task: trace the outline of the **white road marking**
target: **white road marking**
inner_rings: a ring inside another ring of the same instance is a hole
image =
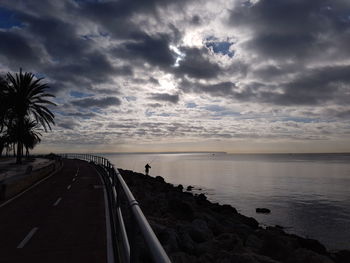
[[[22,192],[13,197],[0,205],[0,208],[4,206],[21,196],[25,193],[29,191],[38,185],[42,182],[53,176],[53,175],[62,170],[63,164],[59,169],[53,172],[48,176],[44,178],[39,181]]]
[[[61,197],[57,199],[57,200],[53,205],[53,206],[57,206],[62,199]]]
[[[68,185],[67,188],[68,191],[71,187],[71,185]]]
[[[23,248],[30,239],[31,239],[38,229],[38,227],[34,227],[27,235],[17,247],[18,248]]]

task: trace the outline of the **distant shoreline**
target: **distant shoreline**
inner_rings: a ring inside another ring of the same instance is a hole
[[[116,154],[120,155],[125,154],[176,154],[217,154],[240,155],[328,155],[350,155],[350,152],[304,152],[306,153],[300,152],[284,152],[258,153],[250,152],[244,153],[246,152],[238,153],[234,152],[216,151],[164,151],[160,152],[57,152],[57,154],[83,154],[106,155],[112,155]],[[38,155],[49,154],[48,152],[44,153],[37,153],[33,154],[34,156]],[[2,156],[5,157],[7,156]]]

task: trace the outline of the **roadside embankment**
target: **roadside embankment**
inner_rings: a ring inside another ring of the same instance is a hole
[[[248,263],[274,263],[278,262],[295,263],[341,263],[350,262],[350,251],[329,252],[321,243],[316,240],[304,238],[294,235],[285,233],[281,227],[272,227],[262,228],[255,219],[240,214],[231,205],[222,205],[208,201],[204,194],[195,195],[183,191],[183,187],[166,183],[162,177],[152,177],[126,170],[118,169],[133,193],[159,239],[173,262],[225,262]]]
[[[37,166],[33,166],[29,165],[25,170],[18,173],[7,178],[0,180],[0,203],[9,199],[20,193],[28,188],[40,180],[48,176],[52,173],[60,169],[63,163],[59,160],[49,160],[43,165]]]

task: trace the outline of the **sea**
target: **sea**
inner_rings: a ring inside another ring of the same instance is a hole
[[[330,250],[350,249],[350,154],[230,154],[218,152],[209,153],[126,153],[102,154],[107,158],[118,168],[126,169],[144,173],[144,167],[148,162],[151,167],[150,176],[162,176],[166,181],[175,185],[182,184],[185,188],[190,185],[194,186],[193,193],[204,193],[210,201],[233,205],[240,213],[258,220],[262,227],[279,225],[283,227],[286,232],[318,240]],[[272,211],[268,214],[256,214],[256,208],[267,208]]]

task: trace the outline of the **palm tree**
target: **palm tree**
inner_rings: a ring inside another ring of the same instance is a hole
[[[6,114],[5,113],[8,107],[8,102],[7,98],[8,92],[8,88],[7,83],[4,77],[0,76],[0,133],[2,133],[5,126],[5,118]]]
[[[16,163],[21,163],[21,157],[22,159],[25,131],[24,132],[26,118],[34,118],[36,122],[42,126],[44,130],[51,129],[51,124],[54,124],[54,115],[47,107],[47,105],[57,105],[46,99],[49,97],[55,97],[51,94],[45,92],[49,88],[46,83],[42,84],[42,78],[37,78],[31,73],[23,73],[21,68],[20,72],[15,74],[14,76],[10,73],[7,74],[8,85],[8,107],[6,112],[6,116],[9,120],[10,123],[16,123],[16,129],[15,134],[17,145],[17,156]]]
[[[24,130],[23,128],[24,133],[23,140],[24,147],[26,148],[26,155],[27,159],[29,156],[29,149],[32,149],[36,146],[35,145],[41,142],[40,135],[41,137],[41,133],[39,131],[39,126],[37,122],[29,119],[27,118],[25,118],[24,125]]]

